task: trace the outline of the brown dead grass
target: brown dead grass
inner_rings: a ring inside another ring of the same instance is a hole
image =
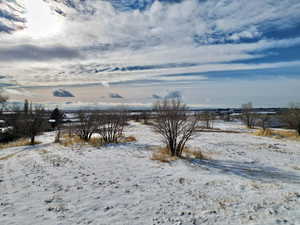
[[[49,153],[49,151],[44,149],[41,149],[37,151],[42,155]]]
[[[0,161],[9,159],[10,158],[14,157],[17,153],[12,153],[14,154],[10,154],[3,157],[0,157]]]
[[[180,157],[172,156],[168,148],[167,150],[167,147],[163,147],[155,150],[154,151],[151,157],[151,160],[154,160],[166,163],[169,163],[178,159]],[[182,157],[180,158],[189,159],[209,159],[212,158],[207,155],[209,154],[205,154],[199,149],[195,149],[187,148],[187,147],[183,150]]]
[[[198,159],[209,159],[211,158],[207,155],[209,154],[204,154],[200,149],[196,149],[186,148],[183,150],[183,157],[191,159],[191,158]]]
[[[285,139],[296,140],[300,141],[300,137],[297,133],[296,131],[292,130],[280,130],[268,129],[264,130],[260,129],[251,134],[253,134],[257,136],[271,137],[279,139]]]
[[[0,144],[0,149],[10,148],[12,147],[27,146],[31,145],[30,141],[27,139],[24,138],[11,142],[3,144]],[[35,142],[34,145],[42,143],[40,142]]]
[[[151,157],[151,160],[154,160],[159,161],[165,163],[169,163],[178,159],[178,157],[172,156],[171,155],[170,150],[165,147],[163,148],[159,148],[158,150],[154,151],[154,152]]]
[[[94,147],[99,147],[103,145],[104,143],[102,139],[103,138],[92,138],[88,141],[88,145],[89,144]]]
[[[200,132],[215,133],[232,133],[237,134],[241,133],[240,131],[228,130],[224,130],[217,128],[209,128],[197,127],[196,132]]]
[[[68,135],[63,135],[61,140],[60,143],[61,144],[66,147],[77,145],[83,145],[88,144],[94,147],[99,147],[104,145],[105,143],[102,138],[98,137],[92,138],[87,142],[83,140],[78,136],[76,135],[72,135],[71,137]],[[120,143],[126,143],[138,141],[137,140],[134,136],[129,136],[127,137],[122,137],[119,142]]]
[[[67,135],[63,135],[59,143],[64,146],[67,147],[73,146],[76,145],[83,145],[87,143],[78,136],[76,135],[71,136]]]
[[[123,143],[135,142],[138,140],[133,136],[127,136],[129,137],[124,137],[123,140],[122,138],[120,142]]]

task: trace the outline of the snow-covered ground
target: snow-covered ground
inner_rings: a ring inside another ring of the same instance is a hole
[[[154,149],[161,144],[159,136],[153,133],[150,127],[132,122],[125,133],[137,137],[137,142],[95,148],[87,145],[83,146],[66,147],[52,143],[55,134],[49,132],[38,138],[44,143],[34,146],[18,147],[0,150],[0,225],[62,225],[85,224],[104,225],[183,224],[187,225],[198,224],[231,225],[248,224],[300,224],[300,143],[295,141],[279,140],[266,137],[257,137],[247,133],[197,133],[195,138],[188,144],[193,148],[202,150],[211,160],[178,160],[171,163],[163,163],[149,159]],[[218,122],[215,126],[224,129],[243,129],[240,124]]]

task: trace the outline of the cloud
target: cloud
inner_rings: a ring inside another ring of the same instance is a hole
[[[169,92],[163,97],[157,94],[153,94],[152,97],[152,98],[157,100],[162,99],[171,99],[182,98],[182,95],[180,91],[176,90],[177,91],[171,91]]]
[[[105,87],[109,88],[110,86],[109,82],[103,81],[100,83]]]
[[[24,23],[26,22],[23,16],[22,15],[22,6],[17,3],[18,2],[12,1],[0,1],[0,34],[4,32],[7,33],[11,33],[14,31],[16,31],[24,28]]]
[[[181,92],[179,91],[172,91],[168,93],[164,98],[168,99],[181,98],[182,96]]]
[[[53,96],[58,97],[74,97],[74,95],[70,92],[66,90],[62,89],[58,89],[53,91]]]
[[[123,98],[120,94],[116,93],[110,93],[109,96],[111,98],[119,98],[117,99]]]
[[[80,53],[76,50],[61,46],[52,46],[44,47],[29,45],[18,45],[16,46],[4,47],[0,47],[0,61],[4,62],[11,61],[44,61],[62,59],[67,59],[78,58],[80,57]]]
[[[162,97],[156,94],[153,94],[152,97],[154,99],[161,99]]]
[[[27,26],[31,24],[23,20],[25,14],[17,4],[22,0],[10,1],[2,8],[4,1],[0,1],[2,13],[0,17],[0,29],[10,31],[10,35],[1,33],[0,54],[0,64],[2,72],[11,76],[15,83],[26,86],[59,85],[84,85],[97,84],[105,86],[130,82],[140,85],[145,85],[161,82],[168,88],[172,85],[179,84],[191,85],[196,81],[203,81],[208,78],[201,73],[212,71],[237,71],[254,69],[292,67],[300,64],[298,54],[288,62],[282,54],[272,63],[258,64],[256,60],[267,57],[271,54],[276,54],[276,48],[284,49],[300,46],[300,37],[296,30],[299,26],[300,16],[300,0],[283,0],[277,3],[267,0],[211,0],[207,1],[197,0],[127,0],[102,1],[94,0],[49,0],[45,1],[53,11],[53,16],[63,21],[58,33],[41,38],[37,38]],[[286,33],[285,39],[280,39],[275,33]],[[149,91],[148,96],[157,91]],[[247,59],[253,63],[246,63]]]

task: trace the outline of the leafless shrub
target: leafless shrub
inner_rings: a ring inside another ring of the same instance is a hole
[[[298,133],[299,136],[300,134],[300,104],[291,104],[290,108],[282,114],[281,118],[284,123],[291,129],[295,129]]]
[[[199,119],[198,116],[188,116],[188,109],[185,104],[184,105],[180,99],[174,99],[170,100],[166,99],[162,101],[158,101],[154,106],[154,112],[156,112],[156,116],[155,121],[153,125],[155,132],[161,135],[168,149],[171,156],[176,156],[180,157],[185,146],[188,140],[190,140],[195,130],[196,125]]]
[[[256,122],[257,114],[253,111],[253,107],[251,102],[242,105],[241,118],[241,119],[248,128],[254,128]]]
[[[105,111],[100,113],[98,117],[99,119],[98,129],[96,130],[105,144],[110,143],[116,143],[120,140],[118,139],[123,136],[124,127],[128,124],[127,123],[128,115],[126,110],[114,110],[110,111]]]
[[[76,136],[77,134],[82,140],[86,141],[89,141],[98,128],[99,124],[99,114],[95,112],[87,112],[79,111],[78,113],[78,117],[79,121],[74,129],[75,129]]]

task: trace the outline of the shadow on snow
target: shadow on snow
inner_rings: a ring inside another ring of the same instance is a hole
[[[209,160],[189,159],[188,161],[193,165],[201,168],[210,169],[217,169],[220,173],[235,175],[254,180],[264,181],[265,182],[269,182],[280,181],[284,183],[296,183],[300,184],[300,176],[295,173],[282,170],[277,168],[265,166],[260,165],[256,163],[242,162],[231,161],[219,160]]]

